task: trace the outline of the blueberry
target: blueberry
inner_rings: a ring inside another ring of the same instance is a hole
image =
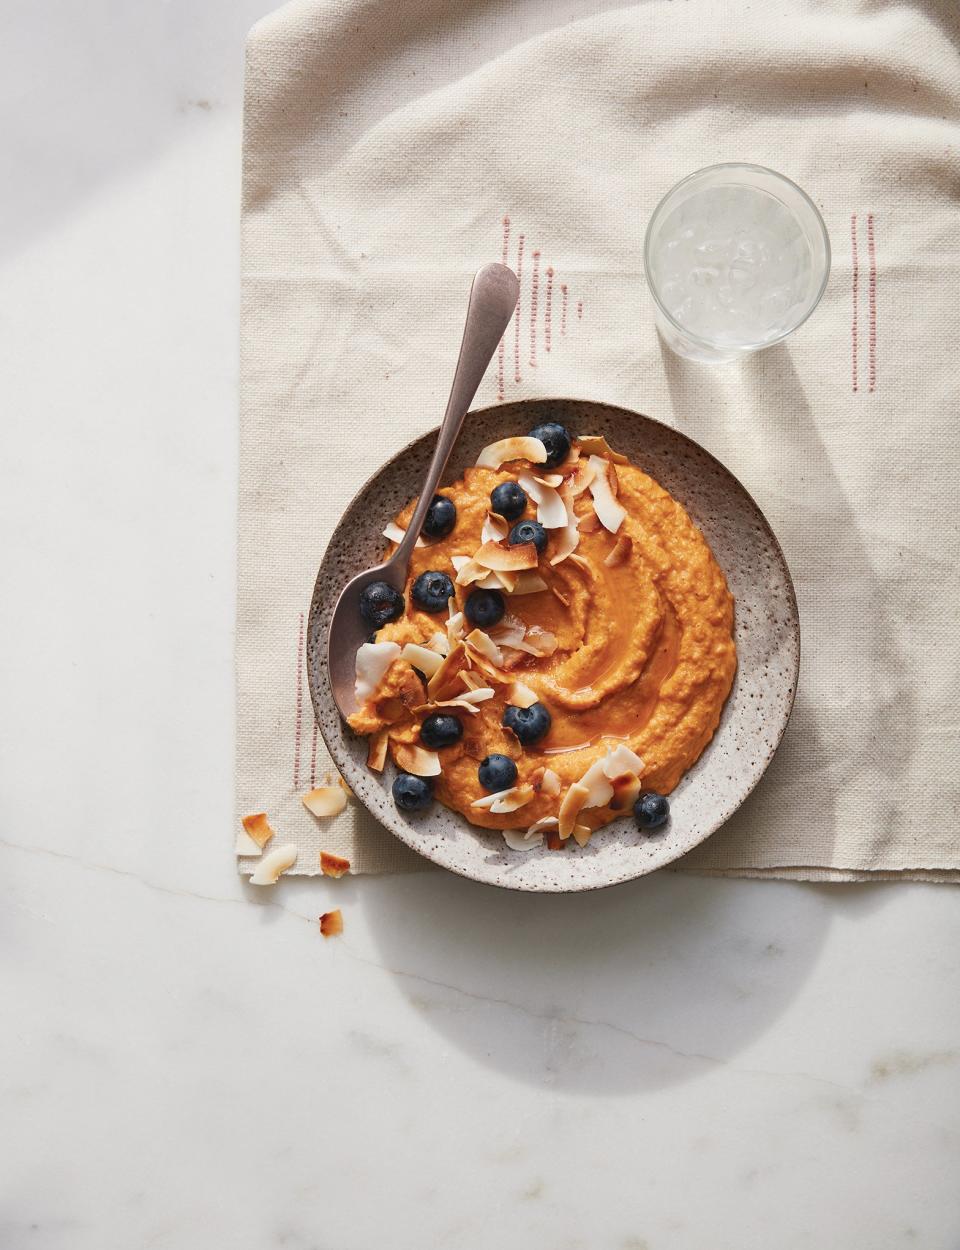
[[[413,601],[423,610],[430,613],[436,613],[446,610],[448,601],[454,594],[453,583],[447,574],[439,571],[426,571],[419,576],[414,583],[412,591]]]
[[[427,512],[422,529],[422,535],[432,539],[441,539],[450,534],[456,525],[457,515],[456,505],[450,498],[440,495],[435,495]]]
[[[666,822],[670,813],[670,805],[667,798],[655,792],[651,791],[643,794],[638,798],[634,806],[634,813],[638,824],[641,829],[650,830],[658,828]]]
[[[480,764],[478,770],[478,779],[481,786],[491,792],[497,792],[511,788],[517,780],[517,768],[513,760],[506,756],[499,754],[493,754],[487,756]]]
[[[387,623],[400,617],[403,613],[405,605],[403,595],[387,582],[379,581],[371,583],[365,587],[360,596],[360,613],[366,623],[378,630]]]
[[[513,545],[531,543],[535,545],[538,555],[542,555],[546,548],[548,535],[544,527],[537,521],[527,520],[520,522],[512,527],[508,536],[508,544]]]
[[[463,726],[461,722],[456,716],[443,714],[431,714],[422,722],[420,730],[420,738],[424,745],[431,750],[435,750],[453,745],[459,741],[463,734]]]
[[[492,511],[510,521],[517,520],[523,513],[527,504],[527,495],[517,482],[510,480],[502,483],[493,489],[490,496]]]
[[[541,703],[537,702],[525,709],[514,705],[507,705],[502,720],[503,727],[514,733],[523,746],[528,746],[537,743],[549,732],[552,720],[549,710]]]
[[[400,773],[393,782],[392,791],[394,801],[397,807],[404,811],[420,811],[428,808],[432,800],[432,787],[428,779],[405,773]]]
[[[561,424],[554,422],[548,422],[540,425],[530,431],[530,437],[538,439],[544,444],[547,452],[547,458],[543,466],[548,469],[553,468],[566,460],[571,448],[571,439],[569,433]]]
[[[502,594],[495,590],[476,589],[472,591],[466,600],[464,610],[468,621],[473,625],[486,630],[498,624],[505,614],[505,602]]]

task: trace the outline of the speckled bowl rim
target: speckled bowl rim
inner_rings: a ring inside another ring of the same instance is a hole
[[[647,839],[648,855],[639,855],[623,869],[603,875],[588,870],[561,881],[531,883],[498,874],[496,864],[484,872],[456,857],[456,842],[437,841],[431,844],[387,802],[379,812],[365,794],[371,786],[388,797],[387,770],[381,776],[358,764],[346,746],[347,737],[355,737],[336,712],[326,662],[326,638],[329,615],[345,579],[331,581],[329,564],[338,535],[363,497],[388,473],[419,448],[436,444],[437,427],[410,441],[368,477],[356,491],[329,540],[317,574],[308,617],[306,666],[311,702],[325,744],[341,774],[374,819],[427,860],[468,879],[521,892],[566,893],[600,889],[632,880],[672,863],[711,837],[744,803],[762,779],[783,739],[795,702],[800,666],[800,619],[794,584],[782,547],[758,504],[731,470],[693,438],[674,427],[638,412],[601,401],[570,397],[553,397],[512,401],[470,411],[465,429],[505,410],[526,409],[533,411],[567,405],[586,406],[610,418],[649,423],[715,466],[749,506],[779,568],[786,592],[792,659],[789,694],[781,708],[781,720],[771,740],[763,765],[735,798],[719,809],[696,836],[669,848],[668,854],[649,854],[659,839]],[[489,838],[492,832],[476,828],[455,811],[437,804],[445,819],[476,838]],[[606,837],[634,824],[631,817],[622,817],[597,832]],[[457,443],[443,479],[462,473]],[[355,570],[372,566],[383,554],[379,545]],[[543,412],[526,419],[523,428],[531,428],[548,414]],[[720,730],[715,735],[684,782],[708,755]],[[738,690],[736,681],[721,718],[721,725]],[[548,852],[559,859],[563,852]]]

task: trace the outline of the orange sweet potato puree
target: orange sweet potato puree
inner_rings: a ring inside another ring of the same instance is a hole
[[[576,554],[586,562],[585,569],[572,559],[550,566],[561,531],[553,531],[538,570],[551,589],[534,594],[505,596],[509,614],[554,633],[558,649],[548,657],[523,656],[499,685],[479,674],[497,693],[475,716],[458,712],[466,730],[459,744],[439,750],[442,772],[435,782],[435,797],[479,826],[524,829],[543,816],[556,816],[563,795],[609,747],[623,742],[643,759],[642,788],[668,794],[705,749],[715,730],[734,678],[733,601],[722,572],[704,538],[680,504],[637,466],[617,463],[618,497],[627,514],[619,530],[633,542],[627,561],[615,568],[604,564],[618,537],[603,528],[581,534]],[[455,581],[451,555],[472,556],[479,546],[492,488],[528,466],[514,463],[496,469],[472,468],[443,492],[457,503],[458,521],[451,535],[413,551],[405,616],[381,629],[376,640],[423,644],[446,625],[446,614],[420,612],[409,595],[413,580],[424,570],[443,570]],[[422,715],[411,710],[428,699],[407,661],[396,660],[373,700],[350,721],[357,732],[370,733],[390,723],[391,742],[417,743]],[[470,805],[485,794],[477,779],[477,763],[490,753],[508,754],[517,762],[518,784],[537,783],[545,766],[560,777],[560,796],[539,794],[515,812],[497,815]],[[552,713],[552,729],[540,743],[525,748],[500,724],[512,680],[528,685]],[[624,813],[609,806],[583,809],[579,822],[593,829]],[[575,501],[577,515],[585,516],[594,510],[589,490]],[[395,520],[405,528],[415,506],[412,501]],[[461,609],[472,587],[456,586],[457,606]],[[536,516],[532,503],[525,516]]]

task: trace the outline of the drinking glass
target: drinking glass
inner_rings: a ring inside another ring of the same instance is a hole
[[[698,170],[674,186],[659,203],[650,220],[645,237],[644,264],[660,334],[674,353],[689,359],[713,362],[731,361],[784,339],[809,317],[823,296],[830,272],[830,243],[822,217],[809,197],[792,181],[770,169],[751,164],[725,163]]]

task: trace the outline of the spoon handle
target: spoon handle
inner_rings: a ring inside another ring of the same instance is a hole
[[[476,274],[471,288],[462,342],[450,394],[434,452],[413,517],[390,563],[406,565],[468,410],[490,361],[514,313],[519,292],[517,276],[506,266],[494,263],[482,267]]]

